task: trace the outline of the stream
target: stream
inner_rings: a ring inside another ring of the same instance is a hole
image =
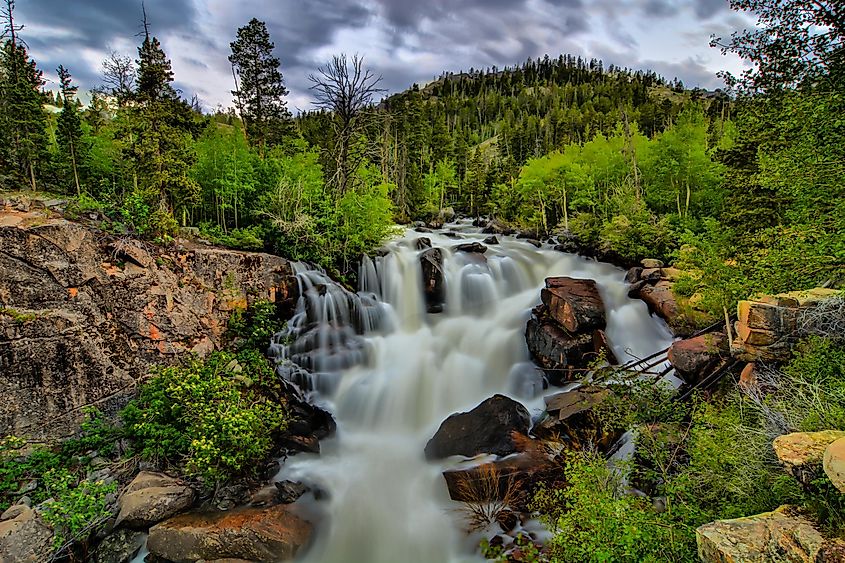
[[[290,369],[285,375],[295,380],[316,402],[334,414],[338,424],[337,436],[322,442],[322,455],[301,454],[287,458],[276,480],[299,480],[324,490],[326,499],[313,503],[322,516],[313,543],[303,557],[305,561],[338,563],[455,562],[480,560],[477,549],[480,536],[465,534],[457,504],[449,499],[441,471],[463,461],[456,458],[440,462],[426,462],[422,451],[443,420],[455,412],[469,410],[498,392],[522,402],[536,418],[543,410],[542,396],[554,393],[555,388],[544,390],[542,375],[531,363],[524,337],[525,326],[547,276],[566,276],[596,280],[607,310],[607,335],[621,363],[668,347],[673,337],[663,322],[649,316],[645,303],[627,298],[624,270],[506,236],[482,254],[452,251],[456,243],[481,242],[488,237],[468,223],[457,223],[445,231],[421,234],[410,230],[387,244],[385,255],[362,263],[359,292],[355,295],[331,283],[320,272],[298,268],[303,297],[286,334],[277,335],[271,350],[279,360],[289,359],[313,372],[310,376]],[[417,241],[421,237],[430,238],[432,246],[442,248],[446,295],[443,313],[427,315]]]

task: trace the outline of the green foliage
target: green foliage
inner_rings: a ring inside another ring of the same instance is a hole
[[[37,447],[27,453],[22,450],[26,445],[24,441],[13,436],[8,436],[0,440],[0,510],[5,510],[20,497],[16,493],[25,485],[33,480],[37,480],[48,471],[58,467],[63,463],[63,459],[57,453],[42,447]],[[48,490],[42,486],[37,486],[34,490],[27,493],[34,503],[45,501],[49,496]]]
[[[278,388],[273,369],[259,352],[245,350],[238,353],[215,352],[204,361],[194,359],[183,367],[172,366],[157,369],[154,376],[142,389],[138,399],[130,403],[122,413],[128,436],[134,439],[139,454],[146,459],[174,464],[183,464],[188,472],[203,477],[209,485],[252,470],[268,455],[273,445],[273,435],[286,429],[287,421],[285,403],[275,392]]]
[[[61,455],[67,458],[76,455],[80,455],[93,450],[98,452],[102,456],[108,456],[113,454],[117,443],[124,435],[123,429],[108,421],[100,410],[93,407],[85,407],[83,411],[85,418],[80,426],[81,433],[78,437],[69,439],[61,443]]]
[[[88,538],[100,528],[105,526],[112,513],[109,507],[108,496],[116,491],[116,483],[107,484],[101,481],[96,482],[85,480],[77,482],[77,477],[64,469],[54,469],[45,473],[43,477],[47,489],[53,499],[44,506],[43,518],[54,530],[53,548],[58,550],[73,542],[87,542]]]
[[[238,310],[229,318],[228,328],[230,336],[239,340],[238,347],[242,349],[262,350],[266,348],[272,336],[284,328],[285,323],[278,320],[275,303],[265,300],[254,302],[246,311]]]

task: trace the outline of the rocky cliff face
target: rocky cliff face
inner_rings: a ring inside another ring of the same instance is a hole
[[[168,248],[151,246],[136,240],[110,236],[97,229],[66,220],[46,207],[0,200],[0,398],[0,435],[13,434],[38,439],[56,439],[73,433],[82,417],[83,406],[93,405],[110,414],[126,403],[153,363],[171,363],[192,352],[203,356],[219,346],[230,314],[257,299],[270,299],[283,307],[292,303],[297,286],[289,262],[276,256],[178,244]]]

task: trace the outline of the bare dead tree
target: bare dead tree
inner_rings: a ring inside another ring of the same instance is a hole
[[[3,29],[1,34],[0,32],[0,39],[9,39],[13,45],[17,45],[18,40],[17,33],[22,30],[25,26],[15,24],[14,16],[15,4],[15,0],[3,0],[3,4],[0,8],[0,17],[3,21]]]
[[[131,96],[134,89],[135,73],[134,63],[131,57],[122,55],[112,50],[102,64],[102,76],[103,84],[101,89],[103,93],[114,97],[120,106],[123,106]]]
[[[316,74],[309,75],[309,79],[312,83],[311,89],[315,92],[314,106],[331,112],[335,138],[333,150],[336,169],[332,180],[341,195],[350,188],[351,178],[365,157],[365,152],[353,150],[353,144],[360,133],[366,129],[369,117],[373,116],[372,106],[374,95],[386,91],[378,86],[383,77],[374,75],[371,71],[363,67],[363,57],[356,54],[350,58],[345,54],[333,56],[331,61],[318,69]]]

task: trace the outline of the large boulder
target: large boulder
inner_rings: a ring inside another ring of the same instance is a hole
[[[678,306],[677,301],[672,291],[672,285],[670,281],[662,280],[653,285],[645,285],[640,289],[639,296],[647,305],[651,313],[655,314],[670,323],[680,314],[680,310]]]
[[[699,557],[703,563],[766,562],[773,561],[809,563],[820,561],[819,556],[825,548],[825,540],[808,519],[802,516],[789,506],[782,506],[775,511],[737,519],[716,521],[699,527],[696,531]]]
[[[471,243],[465,243],[457,245],[454,248],[455,251],[469,253],[483,254],[487,251],[487,247],[482,244],[478,242],[473,242]]]
[[[52,529],[42,520],[36,511],[26,506],[21,505],[21,509],[15,512],[15,517],[4,521],[0,521],[0,562],[5,563],[39,563],[52,560],[54,534]]]
[[[241,508],[226,512],[190,513],[181,515],[156,525],[150,529],[147,546],[151,554],[174,563],[192,563],[199,560],[240,559],[252,561],[276,561],[293,559],[299,551],[309,543],[313,529],[312,524],[299,516],[287,505],[276,505],[265,508]]]
[[[774,439],[772,446],[775,453],[784,469],[798,480],[803,486],[811,486],[812,482],[821,475],[823,459],[826,449],[836,441],[845,437],[845,431],[828,430],[819,432],[797,432],[779,436]]]
[[[446,297],[445,277],[443,267],[443,250],[439,248],[430,248],[421,253],[419,257],[422,275],[422,285],[428,313],[437,313],[442,312]]]
[[[546,414],[532,429],[531,434],[542,439],[564,439],[573,449],[589,449],[596,448],[600,451],[607,452],[623,433],[625,429],[608,427],[603,419],[596,411],[605,402],[613,396],[609,389],[593,386],[584,386],[577,389],[545,397]]]
[[[845,493],[845,437],[842,437],[830,444],[825,450],[823,457],[823,470],[835,487],[841,492]]]
[[[107,536],[97,547],[91,559],[93,563],[128,563],[134,559],[144,545],[146,538],[146,534],[140,531],[126,529],[122,528],[114,531]]]
[[[548,459],[522,452],[517,455],[468,467],[453,468],[442,472],[451,499],[460,502],[472,502],[496,500],[508,500],[515,503],[530,501],[530,498],[524,498],[523,491],[530,490],[539,482],[556,482],[561,474],[561,469]]]
[[[291,306],[298,287],[290,263],[272,255],[197,246],[158,247],[129,238],[116,238],[94,228],[71,222],[52,212],[22,212],[0,207],[0,397],[0,428],[9,433],[46,441],[74,435],[84,417],[83,406],[94,404],[110,416],[129,400],[151,364],[174,363],[193,354],[204,355],[223,345],[223,334],[232,313],[259,299],[274,300],[281,310]]]
[[[142,471],[133,480],[122,493],[118,501],[119,509],[116,525],[122,524],[134,528],[145,528],[177,514],[190,508],[194,501],[195,495],[193,489],[179,480],[164,474]]]
[[[535,312],[526,325],[526,342],[531,356],[535,363],[545,370],[551,384],[558,384],[583,378],[583,370],[604,351],[609,361],[615,363],[606,335],[602,329],[575,335],[571,334],[554,322]]]
[[[427,459],[440,459],[455,455],[471,457],[484,453],[505,456],[516,452],[512,436],[513,431],[527,435],[531,422],[530,414],[523,405],[503,395],[495,395],[468,412],[456,413],[448,417],[441,425],[435,434],[425,447],[425,454]]]
[[[604,329],[606,325],[605,308],[595,280],[564,277],[546,278],[546,286],[541,292],[541,300],[548,309],[550,316],[571,333],[577,333],[595,329]]]
[[[667,354],[668,359],[679,375],[685,382],[692,385],[697,384],[712,373],[730,357],[727,337],[722,333],[714,332],[683,340],[675,341],[670,347]]]

